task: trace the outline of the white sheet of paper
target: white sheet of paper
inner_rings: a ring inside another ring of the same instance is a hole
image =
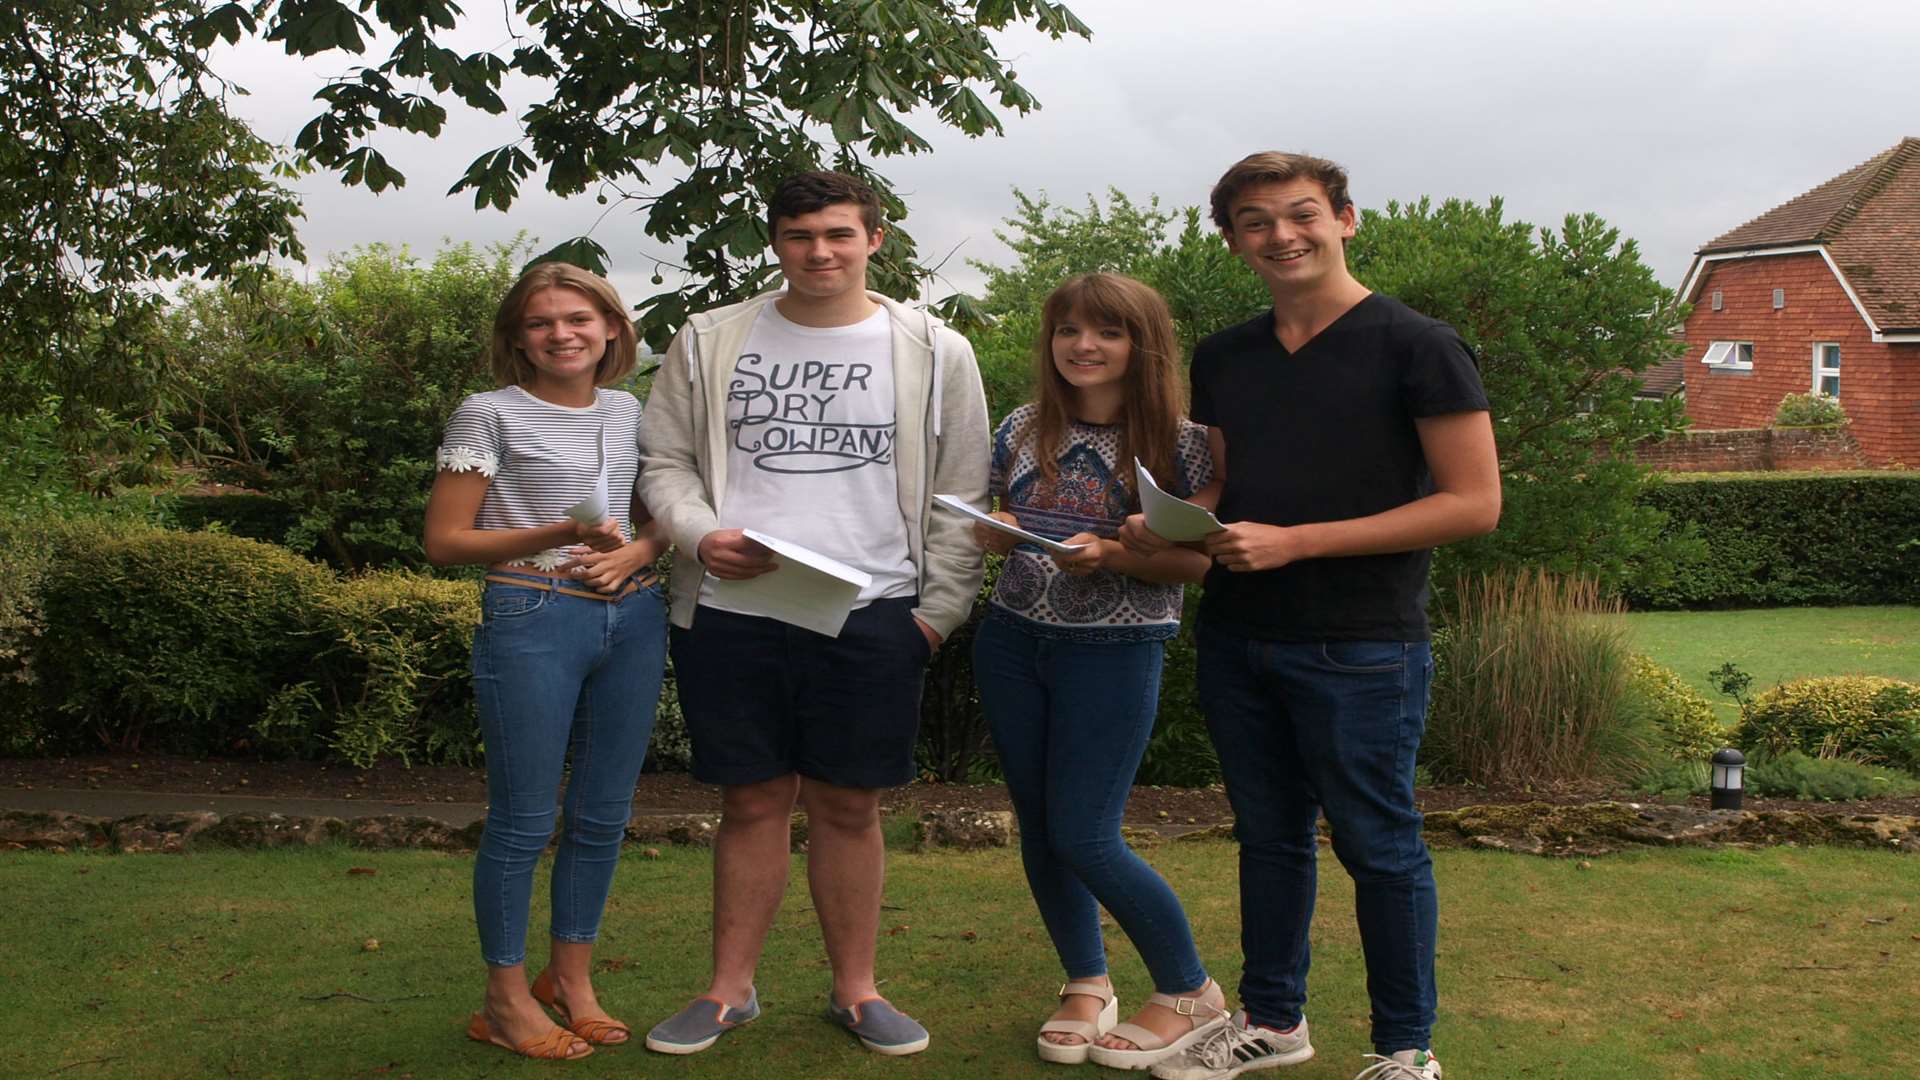
[[[1161,537],[1177,543],[1198,540],[1224,527],[1213,513],[1195,504],[1169,494],[1159,487],[1149,472],[1136,458],[1134,462],[1143,511],[1149,528]]]
[[[711,579],[713,602],[729,610],[768,617],[837,638],[861,591],[872,582],[871,575],[798,545],[746,528],[745,536],[773,550],[778,568],[750,579],[736,580]]]
[[[979,511],[956,496],[936,494],[932,497],[936,504],[965,515],[975,521],[1033,544],[1055,554],[1070,554],[1085,549],[1086,544],[1069,545],[1052,540],[991,517]]]
[[[605,431],[603,426],[599,434],[597,472],[594,488],[588,496],[567,509],[565,514],[584,525],[596,525],[606,520],[610,512],[610,505],[605,446]]]

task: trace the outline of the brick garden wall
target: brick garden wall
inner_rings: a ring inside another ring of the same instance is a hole
[[[1828,471],[1864,468],[1870,464],[1847,428],[1688,430],[1658,442],[1641,443],[1635,450],[1636,460],[1651,469],[1670,472],[1788,471]]]

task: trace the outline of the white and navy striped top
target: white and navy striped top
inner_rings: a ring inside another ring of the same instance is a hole
[[[510,529],[548,525],[566,518],[566,509],[592,494],[597,475],[600,438],[604,428],[610,512],[625,538],[631,541],[631,496],[639,465],[640,403],[626,391],[599,388],[592,406],[572,407],[545,402],[516,385],[467,396],[449,418],[437,457],[438,469],[458,472],[477,470],[492,479],[474,522],[479,529]],[[509,562],[550,570],[573,558],[564,549],[554,548]]]

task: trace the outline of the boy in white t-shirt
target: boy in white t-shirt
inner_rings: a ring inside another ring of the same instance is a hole
[[[714,975],[706,992],[652,1030],[646,1044],[657,1052],[693,1054],[760,1013],[752,977],[786,885],[790,816],[797,803],[809,816],[808,878],[833,972],[828,1014],[877,1052],[909,1055],[928,1046],[927,1031],[877,994],[874,972],[884,854],[878,812],[880,790],[912,779],[924,666],[941,641],[966,619],[980,584],[983,562],[963,518],[931,512],[932,494],[952,494],[985,508],[989,436],[980,379],[967,341],[933,317],[866,291],[866,263],[883,239],[878,199],[867,184],[844,174],[812,172],[788,178],[769,201],[768,225],[787,289],[695,316],[674,340],[655,378],[644,431],[641,491],[678,547],[672,593],[672,655],[697,778],[723,787],[723,817],[715,842]],[[745,537],[747,527],[794,542],[869,573],[873,580],[837,638],[714,604],[710,578],[738,580],[777,570],[767,549]]]

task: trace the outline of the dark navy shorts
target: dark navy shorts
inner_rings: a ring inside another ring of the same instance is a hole
[[[672,628],[671,651],[678,693],[692,747],[692,773],[699,781],[727,786],[757,783],[794,773],[837,786],[870,789],[898,786],[913,779],[923,680],[931,649],[911,614],[917,598],[882,598],[852,612],[837,639],[768,618],[699,606],[690,629]]]

